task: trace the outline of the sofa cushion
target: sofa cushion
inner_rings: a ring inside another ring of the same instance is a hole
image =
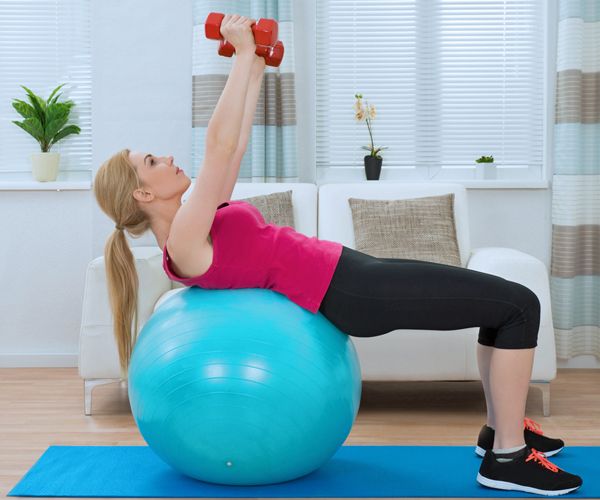
[[[444,195],[395,200],[381,200],[348,198],[351,209],[354,229],[356,250],[381,258],[402,258],[436,262],[461,267],[454,215],[454,193],[449,193]]]
[[[279,226],[289,226],[295,229],[292,199],[292,190],[277,192],[264,195],[259,195],[246,198],[241,198],[240,200],[249,202],[257,208],[261,213],[267,224],[273,223]]]

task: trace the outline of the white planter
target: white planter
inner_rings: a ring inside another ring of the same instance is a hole
[[[59,168],[60,153],[56,152],[40,152],[31,154],[32,167],[32,171],[34,179],[41,182],[54,181],[56,180],[58,174]]]
[[[476,163],[476,178],[484,180],[493,179],[497,179],[497,171],[496,164],[492,162],[493,163]]]

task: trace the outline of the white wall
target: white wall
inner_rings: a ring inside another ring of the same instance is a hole
[[[158,155],[173,155],[178,164],[189,165],[191,158],[192,26],[192,0],[174,2],[166,0],[104,0],[100,2],[92,2],[93,90],[92,112],[94,169],[120,148],[151,152]],[[94,255],[102,255],[105,239],[115,224],[102,212],[95,208],[92,218],[94,227],[92,246]],[[135,241],[136,245],[157,243],[152,237]]]
[[[0,195],[0,225],[3,234],[0,249],[0,367],[33,366],[77,366],[78,343],[86,265],[95,257],[102,255],[106,239],[114,224],[98,207],[91,191],[2,191]],[[179,164],[188,165],[191,159],[191,65],[192,15],[191,0],[174,2],[166,0],[105,0],[92,3],[93,100],[92,105],[93,141],[93,164],[95,169],[109,156],[124,147],[161,154],[173,154]],[[150,235],[132,243],[136,245],[156,245],[154,238]]]
[[[78,340],[85,272],[88,261],[103,254],[104,243],[114,225],[98,207],[91,191],[2,191],[0,195],[0,223],[3,244],[0,249],[0,367],[33,366],[77,366]],[[93,69],[93,160],[95,169],[110,155],[124,147],[161,154],[173,154],[181,166],[191,162],[191,64],[192,18],[191,0],[174,2],[165,0],[105,0],[92,3]],[[472,190],[469,195],[472,246],[505,246],[517,248],[540,258],[549,268],[551,225],[551,189]],[[314,0],[294,2],[297,86],[298,150],[301,182],[317,182],[314,170],[314,88]],[[600,367],[597,359],[587,356],[559,362],[559,367]],[[131,243],[137,245],[156,245],[152,235]]]

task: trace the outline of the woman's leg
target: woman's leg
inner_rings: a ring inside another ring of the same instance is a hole
[[[493,352],[490,361],[489,389],[493,408],[495,423],[495,434],[493,448],[510,448],[525,445],[523,421],[525,416],[525,409],[531,376],[535,348],[510,350],[493,348]]]
[[[511,436],[519,435],[523,438],[523,427],[522,423],[525,416],[525,405],[530,382],[534,353],[534,349],[507,350],[497,349],[493,347],[477,344],[478,365],[486,400],[487,414],[487,420],[486,424],[496,430],[493,448],[510,448],[525,443],[522,439],[511,445]],[[497,381],[506,380],[513,377],[517,379],[513,383],[521,395],[516,397],[510,384],[502,383],[498,384]],[[517,422],[519,426],[518,432],[514,429],[506,429],[505,422]],[[500,405],[500,410],[504,409],[503,415],[499,415],[494,406],[494,401],[507,401]],[[516,415],[507,415],[506,409],[514,411]],[[492,389],[490,380],[496,381]],[[496,427],[496,421],[500,422],[500,428]],[[491,373],[493,363],[494,373]],[[510,404],[511,400],[515,404]]]
[[[325,316],[349,335],[368,337],[384,334],[397,329],[417,329],[450,330],[479,326],[478,359],[488,410],[491,415],[488,421],[496,429],[494,448],[507,448],[524,444],[523,419],[539,325],[540,304],[534,293],[527,287],[491,274],[437,263],[407,259],[378,259],[344,246],[343,253],[320,309]]]
[[[477,345],[477,351],[478,367],[486,401],[487,417],[486,425],[492,428],[495,428],[495,421],[493,403],[489,382],[490,376],[490,367],[492,354],[495,348],[491,346],[487,346],[479,343]]]

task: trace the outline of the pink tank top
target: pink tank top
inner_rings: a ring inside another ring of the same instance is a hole
[[[166,244],[163,250],[163,267],[169,278],[187,285],[210,289],[243,288],[267,288],[281,293],[300,306],[316,314],[328,288],[344,246],[336,242],[306,236],[289,226],[279,226],[272,223],[266,224],[261,212],[249,202],[237,200],[222,203],[217,209],[210,231],[213,247],[213,263],[204,274],[189,278],[178,277],[172,270]]]

